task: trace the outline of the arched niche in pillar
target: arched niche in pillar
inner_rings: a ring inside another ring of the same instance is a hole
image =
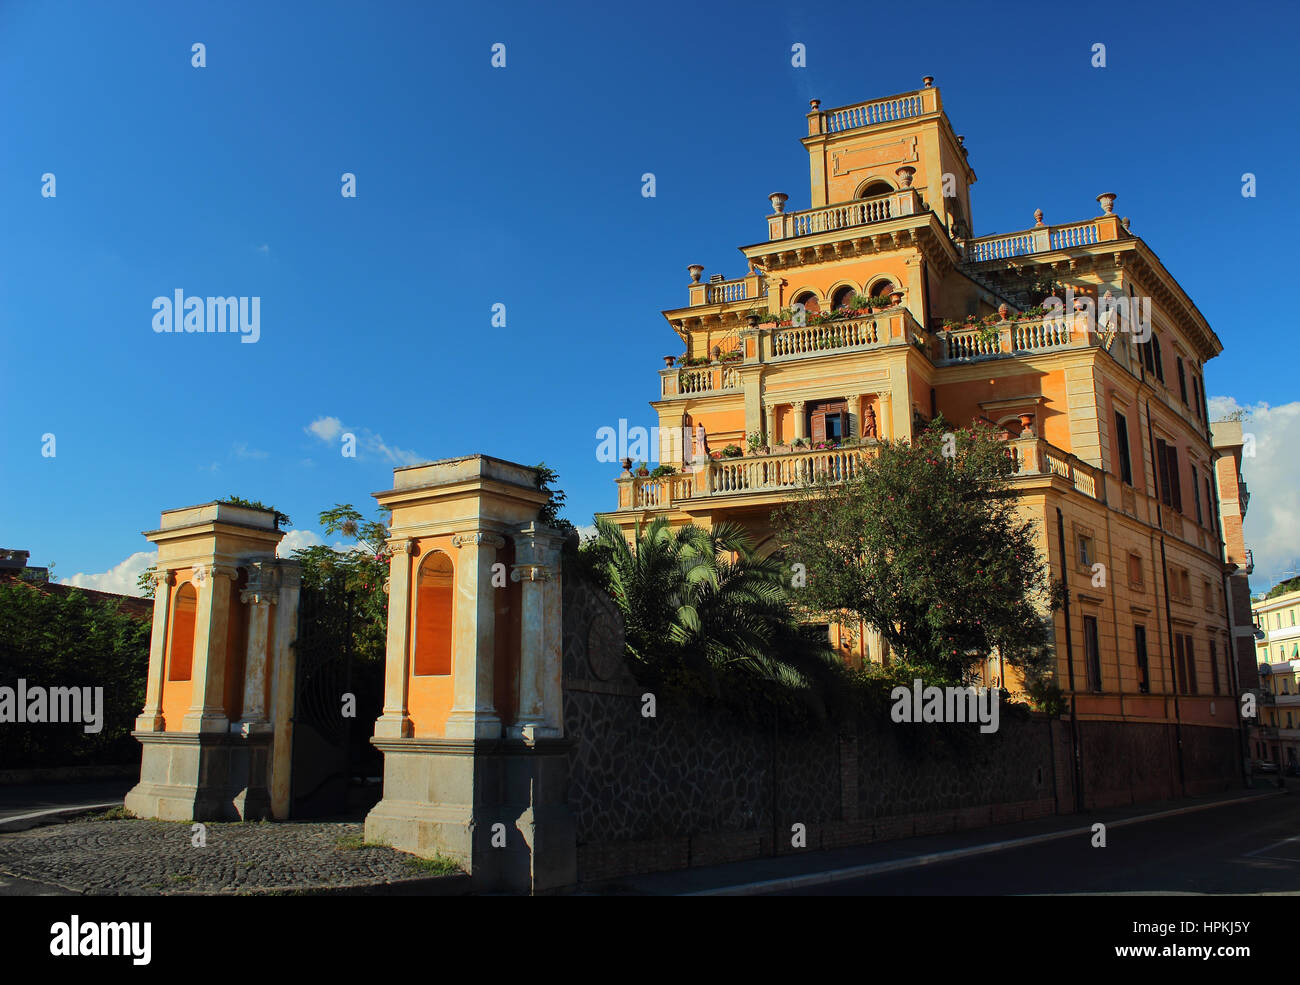
[[[502,566],[495,569],[493,578],[495,633],[495,649],[493,702],[504,727],[514,723],[518,715],[521,642],[522,588],[519,582],[511,578],[509,574],[516,560],[516,549],[514,539],[506,536],[504,547],[497,549],[496,562]],[[498,572],[504,576],[504,586],[499,584]]]
[[[410,692],[410,715],[416,735],[427,735],[442,730],[453,703],[453,644],[456,572],[452,556],[440,547],[425,550],[418,560],[415,574]]]
[[[198,596],[192,582],[186,581],[177,586],[173,599],[167,655],[167,669],[161,703],[165,731],[181,731],[183,715],[189,710],[192,694],[192,677]]]

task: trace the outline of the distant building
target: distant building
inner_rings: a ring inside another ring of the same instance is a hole
[[[1300,589],[1254,603],[1253,617],[1261,632],[1256,642],[1259,675],[1261,679],[1261,715],[1253,748],[1257,759],[1270,760],[1282,768],[1294,765],[1300,768],[1300,624]]]
[[[33,567],[27,564],[31,552],[25,550],[9,549],[0,548],[0,578],[11,577],[17,577],[27,580],[43,580],[48,578],[48,569],[44,567]]]

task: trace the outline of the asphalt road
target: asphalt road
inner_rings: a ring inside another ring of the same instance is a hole
[[[1300,797],[1284,796],[1253,801],[1107,830],[1106,847],[1094,848],[1086,835],[905,871],[770,895],[925,895],[1290,893],[1300,895]]]
[[[0,820],[46,809],[121,801],[125,795],[135,784],[134,778],[117,779],[85,782],[71,782],[34,785],[0,785]]]

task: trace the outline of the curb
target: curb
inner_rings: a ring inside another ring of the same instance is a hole
[[[680,894],[684,896],[712,896],[757,895],[769,892],[805,888],[894,872],[1004,851],[1009,849],[1091,834],[1093,829],[1089,826],[1081,827],[974,846],[795,876],[776,878]],[[1107,822],[1107,828],[1120,827],[1240,803],[1285,795],[1284,790],[1271,793],[1234,798],[1178,808]]]
[[[58,807],[16,816],[0,818],[0,833],[10,833],[24,831],[41,825],[69,819],[83,814],[122,806],[120,801],[104,803]]]

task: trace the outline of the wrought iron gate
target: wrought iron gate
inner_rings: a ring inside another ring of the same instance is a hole
[[[354,652],[354,626],[357,604],[354,594],[341,585],[302,589],[300,600],[298,635],[294,647],[296,660],[293,743],[291,774],[291,816],[298,818],[346,814],[353,805],[349,795],[363,785],[366,777],[378,776],[383,761],[369,740],[382,706],[382,661],[359,660]],[[350,694],[356,707],[349,709],[345,703]]]

